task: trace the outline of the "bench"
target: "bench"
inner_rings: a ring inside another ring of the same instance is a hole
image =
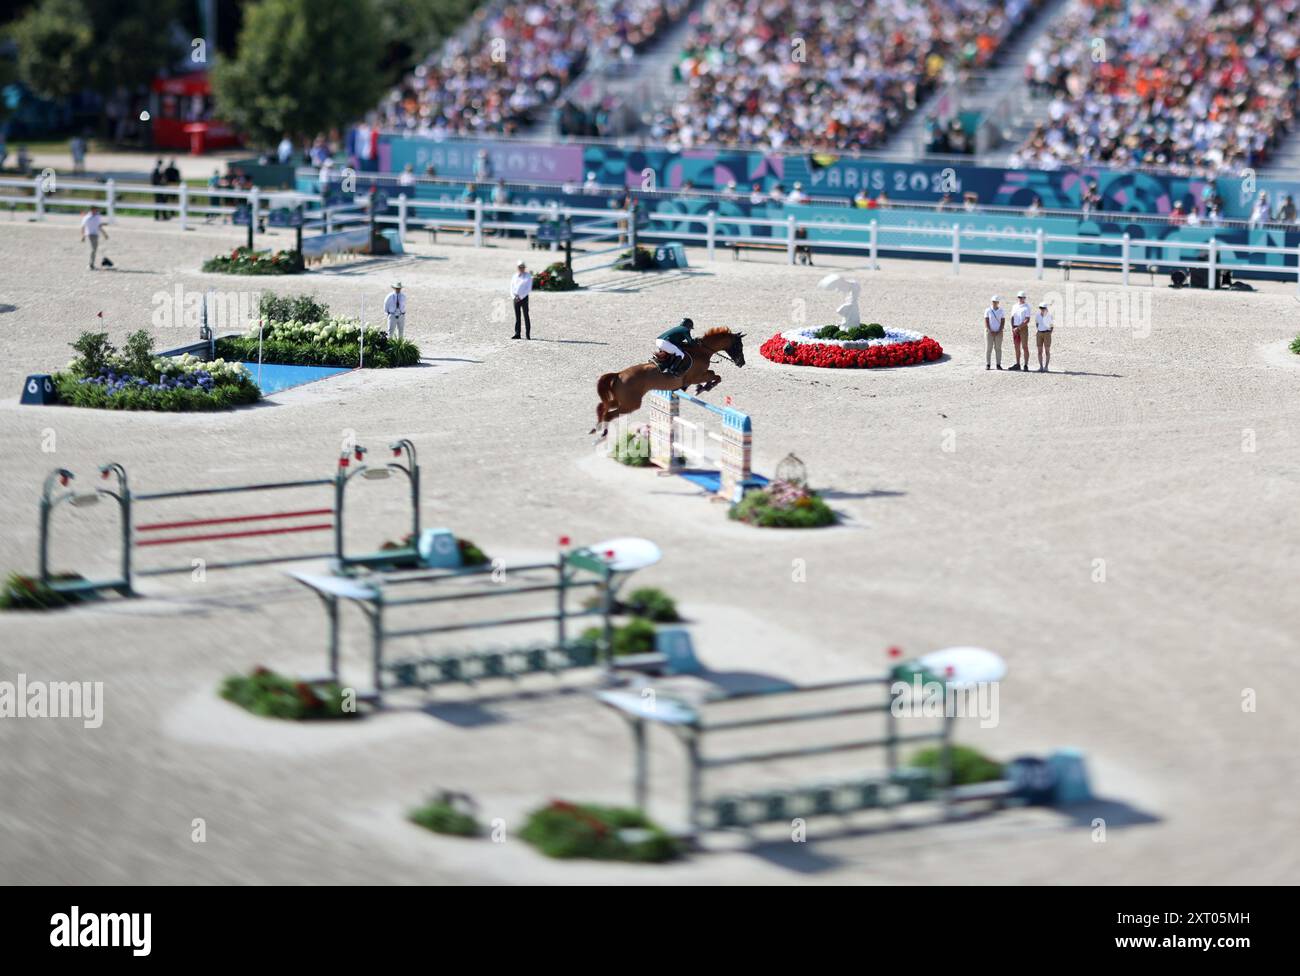
[[[1117,263],[1095,262],[1065,259],[1058,263],[1063,272],[1064,280],[1069,281],[1071,269],[1098,270],[1113,272],[1122,272],[1122,266]],[[1154,277],[1159,269],[1157,265],[1151,264],[1144,268],[1150,276],[1150,283],[1154,286]],[[1132,263],[1131,268],[1137,272],[1143,270],[1140,264]]]
[[[473,226],[463,226],[440,223],[426,223],[421,226],[429,234],[429,244],[437,244],[437,233],[441,231],[449,233],[456,232],[464,235],[473,234]]]
[[[767,243],[734,241],[730,243],[733,253],[733,260],[738,260],[742,249],[786,251],[788,247],[787,243]],[[796,258],[799,263],[812,266],[812,250],[810,246],[796,244],[795,251]],[[796,233],[796,239],[806,238],[806,231],[801,230]]]

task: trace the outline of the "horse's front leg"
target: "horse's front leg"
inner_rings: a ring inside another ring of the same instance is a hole
[[[696,389],[697,395],[709,391],[718,385],[721,381],[721,376],[710,369],[700,378],[700,382]]]

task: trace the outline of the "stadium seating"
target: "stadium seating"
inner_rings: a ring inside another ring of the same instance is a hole
[[[1081,164],[1164,167],[1185,172],[1227,172],[1264,163],[1270,151],[1295,124],[1297,54],[1300,50],[1300,0],[1163,0],[1159,3],[1125,3],[1118,0],[1075,0],[1031,52],[1025,77],[1039,94],[1052,96],[1048,119],[1037,127],[1011,159],[1010,165],[1052,169]]]
[[[696,17],[679,70],[689,94],[653,120],[651,138],[681,144],[848,150],[875,148],[916,107],[919,97],[953,72],[987,65],[1005,38],[1039,0],[920,0],[708,0]]]
[[[666,26],[681,16],[689,5],[688,0],[539,0],[530,3],[492,2],[476,12],[466,26],[438,52],[414,70],[401,87],[393,91],[381,109],[382,125],[429,134],[469,135],[514,132],[549,106],[594,57],[603,61],[628,60]]]

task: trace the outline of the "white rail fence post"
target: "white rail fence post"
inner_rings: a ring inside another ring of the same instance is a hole
[[[258,187],[254,187],[251,192],[249,197],[250,207],[249,211],[250,227],[250,239],[255,240],[255,236],[257,232],[258,221],[260,206],[260,196]]]
[[[405,193],[401,193],[398,199],[398,230],[399,240],[405,241],[407,233],[407,223],[408,201]]]
[[[474,223],[473,230],[474,246],[482,248],[483,244],[483,204],[481,199],[475,197],[474,202],[473,219]]]
[[[114,179],[110,178],[105,183],[107,220],[111,224],[115,223],[116,219],[116,185]]]
[[[952,269],[954,275],[958,275],[960,268],[960,225],[955,223],[952,226]]]
[[[797,231],[796,224],[796,219],[794,215],[787,216],[787,261],[792,266],[795,262],[796,235]]]
[[[637,246],[636,204],[634,203],[626,212],[628,221],[629,235],[629,247],[635,253]]]
[[[713,261],[715,257],[717,214],[715,210],[710,210],[707,215],[706,225],[707,243],[707,257],[709,261]]]
[[[179,189],[179,207],[180,229],[184,231],[189,229],[188,224],[189,199],[188,194],[189,188],[187,184],[181,183]]]
[[[1045,251],[1044,232],[1041,227],[1036,230],[1035,257],[1035,267],[1037,280],[1042,280],[1044,275],[1044,259]]]
[[[1217,290],[1217,240],[1212,238],[1208,244],[1208,290]]]
[[[1128,286],[1129,282],[1130,261],[1131,253],[1131,239],[1130,234],[1126,232],[1123,236],[1122,241],[1122,282],[1124,286]]]
[[[870,222],[869,229],[869,248],[870,268],[873,270],[879,270],[878,253],[878,221],[874,219]]]
[[[35,211],[37,220],[43,220],[45,215],[45,198],[44,181],[38,177],[35,182]]]

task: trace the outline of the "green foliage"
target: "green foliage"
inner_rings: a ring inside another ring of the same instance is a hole
[[[404,71],[416,61],[440,46],[479,4],[478,0],[374,0],[383,48],[382,66],[388,84],[398,84]]]
[[[383,47],[375,0],[260,0],[246,7],[235,59],[218,60],[212,74],[218,115],[236,125],[258,144],[271,145],[286,133],[298,142],[343,126],[374,108],[385,90],[385,79],[380,69]]]
[[[82,382],[81,378],[71,373],[56,373],[53,378],[62,404],[90,409],[141,410],[168,412],[202,412],[224,410],[256,402],[261,396],[260,390],[251,379],[244,383],[220,385],[211,390],[195,388],[178,388],[166,390],[157,390],[149,388],[128,388],[115,391],[103,385]]]
[[[575,290],[580,287],[573,277],[571,272],[563,261],[553,263],[534,276],[534,287],[540,291],[562,291]]]
[[[638,810],[554,801],[532,812],[519,835],[547,856],[555,858],[583,858],[640,862],[663,862],[679,857],[683,845]]]
[[[1292,342],[1289,347],[1291,352],[1300,355],[1300,335],[1298,335]]]
[[[457,544],[463,566],[475,566],[484,565],[489,562],[488,556],[477,546],[469,540],[457,538]]]
[[[835,324],[824,326],[817,330],[815,334],[815,338],[845,341],[861,341],[876,338],[884,338],[886,334],[885,328],[880,323],[870,323],[868,324],[861,324],[846,330]]]
[[[59,101],[89,89],[107,97],[120,88],[133,89],[147,85],[159,70],[170,65],[180,52],[169,27],[181,6],[174,0],[41,0],[10,28],[18,49],[18,75],[40,95]]]
[[[953,745],[950,750],[951,754],[953,785],[966,785],[998,780],[1003,778],[1003,769],[1002,765],[971,748],[959,745]],[[929,770],[938,778],[942,765],[942,749],[938,746],[919,751],[910,760],[910,766]]]
[[[38,579],[17,573],[11,573],[6,579],[3,587],[0,591],[0,610],[46,610],[59,608],[80,602],[80,597],[76,594],[62,593]],[[52,579],[63,581],[83,579],[75,574],[57,574]]]
[[[633,249],[622,253],[614,266],[615,270],[642,271],[654,270],[656,266],[653,250],[644,247],[638,246]]]
[[[259,301],[259,316],[270,322],[316,322],[326,320],[329,316],[328,304],[312,295],[304,294],[280,296],[268,291],[261,295]]]
[[[634,616],[628,623],[613,628],[612,647],[614,657],[648,653],[653,652],[655,647],[655,628],[651,621]],[[603,640],[604,632],[603,627],[591,627],[584,630],[580,639],[585,642],[598,644]]]
[[[649,433],[647,428],[640,428],[636,430],[629,430],[616,440],[612,452],[613,458],[620,463],[630,466],[641,467],[650,465],[650,448]]]
[[[638,617],[657,622],[675,622],[681,619],[673,599],[661,590],[653,587],[643,587],[632,591],[628,597],[622,601],[623,611]]]
[[[220,273],[244,275],[283,275],[300,274],[306,269],[301,253],[295,250],[257,251],[241,245],[228,254],[218,255],[204,262],[201,270],[208,273]]]
[[[358,713],[354,710],[345,710],[342,688],[333,682],[316,685],[290,679],[260,666],[248,675],[232,675],[225,680],[220,691],[222,697],[259,716],[294,720],[355,718]]]
[[[84,332],[70,345],[79,355],[72,368],[75,375],[95,375],[103,368],[108,367],[117,354],[116,350],[109,340],[107,333]]]
[[[261,350],[262,361],[266,363],[325,366],[357,366],[360,360],[360,347],[358,342],[327,344],[272,339],[263,341]],[[389,340],[384,335],[377,340],[368,334],[365,352],[365,367],[376,369],[405,367],[417,365],[421,356],[418,347],[406,340]],[[258,357],[258,341],[256,337],[239,336],[219,339],[216,343],[217,355],[227,360],[256,361]]]
[[[482,831],[480,825],[473,812],[473,805],[467,796],[441,791],[430,801],[410,812],[409,819],[418,825],[437,833],[466,837],[478,836]]]
[[[729,512],[729,518],[762,527],[799,528],[821,527],[833,524],[837,520],[833,510],[815,493],[807,492],[791,503],[786,503],[770,489],[747,492],[742,501],[732,506]]]
[[[144,330],[137,330],[129,335],[122,355],[122,364],[126,371],[133,375],[142,376],[150,376],[153,370],[153,352],[154,342],[152,337]]]

